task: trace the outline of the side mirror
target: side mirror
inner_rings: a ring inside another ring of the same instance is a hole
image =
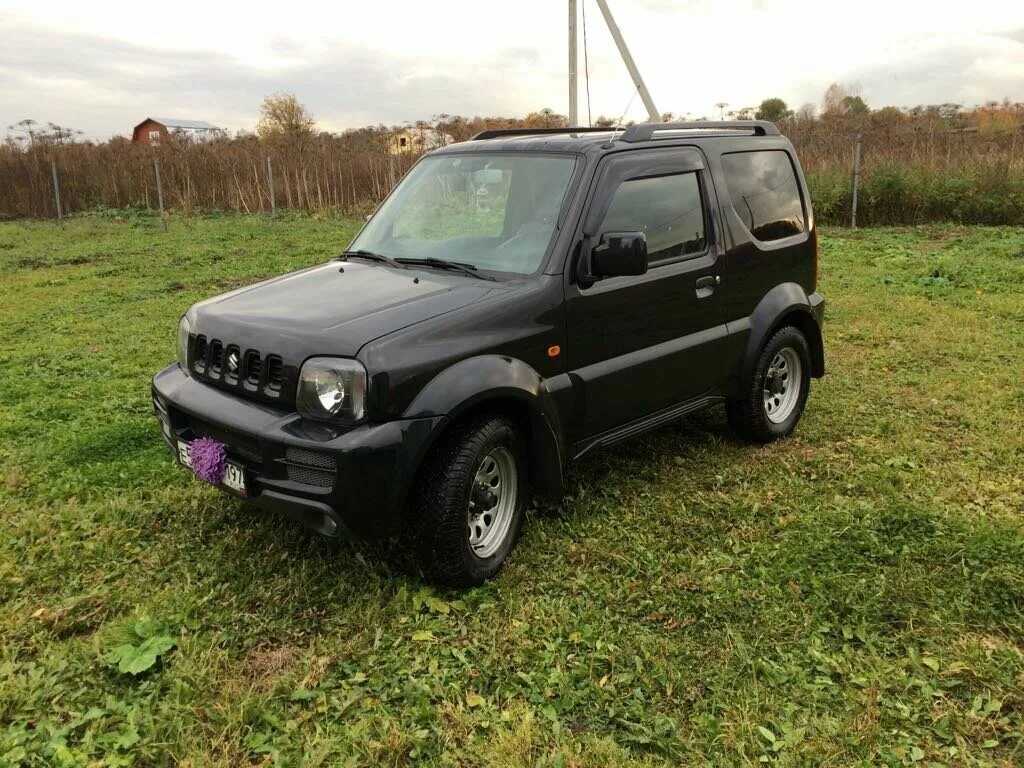
[[[648,267],[647,247],[645,234],[641,232],[609,232],[601,235],[599,244],[592,249],[590,259],[589,272],[593,279],[597,279],[609,277],[646,274]]]

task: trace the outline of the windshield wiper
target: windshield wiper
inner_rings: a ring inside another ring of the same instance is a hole
[[[344,251],[339,258],[346,261],[351,257],[363,258],[369,260],[381,262],[398,269],[404,269],[405,267],[394,259],[390,257],[370,251],[361,249]]]
[[[412,258],[400,257],[396,260],[401,264],[430,266],[436,268],[457,270],[474,277],[485,280],[493,280],[495,278],[478,273],[478,268],[474,265],[462,262],[451,261],[434,257]]]

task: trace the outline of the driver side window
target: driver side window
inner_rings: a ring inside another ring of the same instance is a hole
[[[609,208],[598,231],[602,233],[611,232],[640,231],[646,235],[649,265],[652,267],[703,252],[706,248],[705,217],[700,185],[696,171],[678,174],[629,180],[622,183],[615,192]]]

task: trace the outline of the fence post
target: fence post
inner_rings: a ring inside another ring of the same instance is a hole
[[[162,186],[160,172],[158,162],[155,157],[153,161],[154,166],[158,199],[159,213],[165,231],[167,231],[168,226],[167,221],[164,215],[164,206],[162,192]]]
[[[269,154],[266,159],[267,171],[267,179],[271,209],[272,218],[276,218],[276,208],[274,186],[272,167]]]
[[[62,229],[64,229],[58,177],[55,161],[51,161],[51,165],[52,177],[55,199],[57,216],[59,224]]]
[[[854,150],[853,173],[852,205],[851,220],[851,228],[857,228],[857,222],[858,193],[860,177],[861,150],[862,140],[862,133],[858,132],[856,136],[856,141]]]

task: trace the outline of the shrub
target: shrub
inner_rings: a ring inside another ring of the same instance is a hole
[[[909,166],[885,165],[862,171],[858,203],[858,223],[866,225],[899,225],[943,221],[967,224],[1024,225],[1024,177],[1018,177],[990,168],[955,171]],[[849,224],[852,205],[852,175],[836,169],[808,172],[807,178],[817,222],[827,224]]]

